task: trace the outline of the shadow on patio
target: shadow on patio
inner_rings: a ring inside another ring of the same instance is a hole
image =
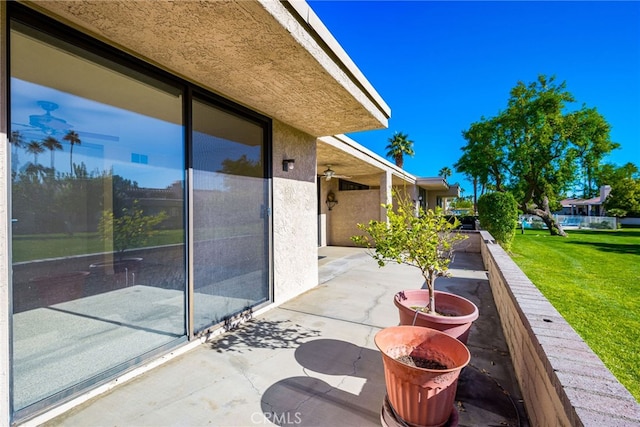
[[[104,425],[166,426],[173,425],[190,425],[246,426],[267,424],[313,426],[379,426],[385,388],[381,356],[372,340],[378,330],[398,323],[398,315],[392,299],[398,290],[421,287],[421,275],[416,269],[405,266],[391,265],[381,269],[361,248],[320,248],[320,285],[278,307],[270,310],[232,331],[222,335],[66,413],[46,424],[51,426]],[[457,293],[473,301],[479,307],[480,317],[474,324],[467,344],[472,354],[471,364],[461,373],[456,400],[460,426],[529,426],[519,392],[480,254],[474,253],[458,253],[451,267],[454,277],[436,281],[436,288]]]

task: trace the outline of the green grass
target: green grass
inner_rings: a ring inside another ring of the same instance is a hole
[[[14,235],[12,240],[13,252],[13,262],[19,262],[86,254],[106,252],[113,250],[107,246],[107,248],[97,232],[94,233],[54,234]],[[149,239],[146,246],[157,246],[184,242],[184,232],[181,230],[161,230]]]
[[[640,229],[635,229],[605,231],[569,230],[567,238],[551,236],[544,230],[526,230],[525,234],[517,234],[512,247],[512,257],[525,273],[636,399],[640,402]]]

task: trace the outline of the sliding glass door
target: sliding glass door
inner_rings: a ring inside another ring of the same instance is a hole
[[[11,23],[11,126],[13,305],[12,355],[13,407],[15,411],[63,398],[138,363],[142,358],[175,344],[186,337],[185,288],[185,129],[183,123],[183,89],[134,70],[18,22]]]
[[[270,223],[270,120],[90,38],[21,6],[18,2],[11,2],[10,9],[10,125],[12,253],[11,322],[11,409],[16,421],[88,390],[186,342],[188,338],[271,300]]]
[[[265,154],[267,130],[264,123],[253,121],[246,117],[231,113],[203,100],[194,100],[192,104],[193,123],[192,146],[193,191],[192,196],[193,258],[193,327],[195,331],[202,330],[269,299],[269,261],[268,257],[269,229],[269,183],[266,177]]]

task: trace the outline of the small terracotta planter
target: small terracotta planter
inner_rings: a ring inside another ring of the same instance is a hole
[[[382,353],[386,386],[389,402],[395,412],[406,424],[422,426],[443,426],[451,417],[460,371],[470,362],[470,353],[465,345],[456,339],[442,332],[427,328],[415,326],[396,326],[383,329],[376,334],[375,343]],[[423,368],[408,365],[396,359],[408,355],[439,362],[447,368],[443,370]]]
[[[429,300],[429,293],[427,289],[413,289],[399,292],[394,296],[394,303],[399,310],[400,325],[411,325],[427,327],[444,332],[466,344],[472,323],[478,318],[479,314],[477,306],[469,300],[454,294],[439,291],[435,291],[436,311],[444,313],[447,315],[434,315],[424,312],[417,312],[412,307],[423,307],[427,305]]]

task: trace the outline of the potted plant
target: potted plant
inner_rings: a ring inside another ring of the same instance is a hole
[[[428,328],[404,325],[384,328],[375,335],[375,344],[382,353],[387,397],[383,407],[382,419],[388,419],[387,425],[441,426],[457,418],[457,411],[454,405],[460,371],[470,362],[470,352],[464,344],[447,334]],[[387,409],[390,404],[391,410]]]
[[[388,221],[371,220],[368,224],[358,224],[359,228],[367,234],[352,236],[352,241],[358,245],[371,249],[371,255],[381,267],[390,262],[407,265],[418,268],[421,272],[427,289],[415,289],[398,292],[394,297],[394,302],[400,311],[400,324],[424,326],[443,331],[466,343],[471,323],[478,318],[478,309],[471,301],[453,294],[435,291],[435,281],[437,277],[445,276],[452,258],[455,244],[468,237],[457,231],[459,224],[457,219],[450,220],[440,208],[426,211],[405,197],[399,197],[395,209],[391,204],[385,205]]]
[[[143,210],[139,205],[139,201],[134,199],[132,209],[123,208],[121,214],[117,218],[111,210],[104,211],[98,225],[98,229],[104,240],[112,243],[115,254],[115,259],[104,262],[95,263],[90,266],[94,271],[109,275],[121,273],[127,274],[125,280],[129,281],[129,273],[136,273],[143,259],[139,257],[125,257],[125,253],[128,249],[143,247],[156,232],[155,228],[168,217],[164,211],[156,215],[145,215]]]

